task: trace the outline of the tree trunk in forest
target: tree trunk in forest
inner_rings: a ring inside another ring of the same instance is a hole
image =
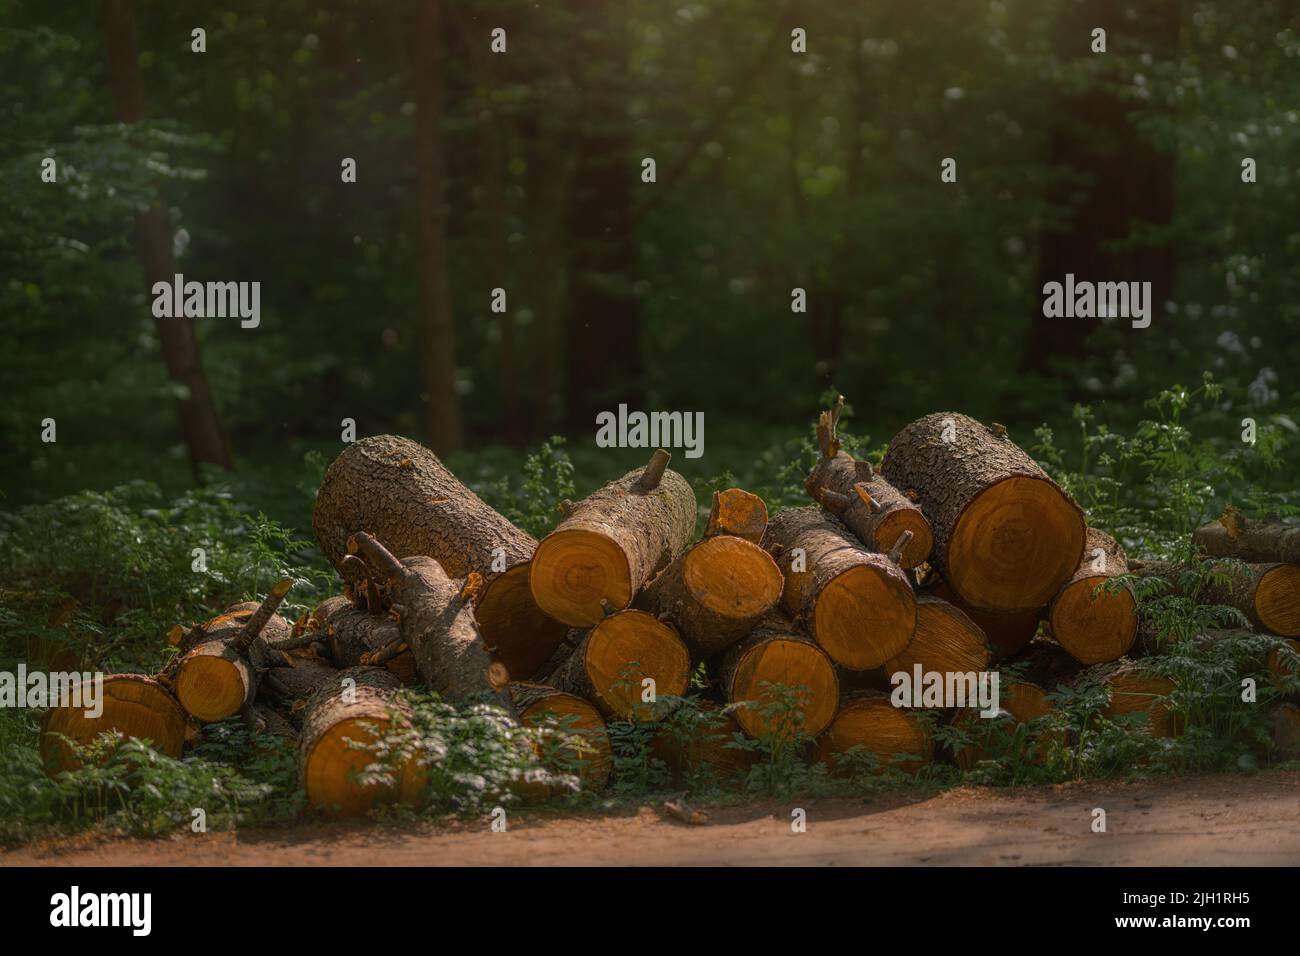
[[[885,663],[885,674],[889,676],[899,672],[912,676],[914,666],[920,665],[924,673],[979,673],[987,670],[990,658],[989,646],[985,635],[974,622],[957,607],[935,596],[923,594],[916,598],[916,632],[904,649]]]
[[[447,454],[462,447],[462,431],[456,368],[456,335],[449,282],[444,187],[444,167],[441,138],[442,108],[442,61],[441,0],[422,0],[418,7],[414,51],[416,94],[415,162],[417,166],[416,209],[419,222],[419,272],[424,386],[430,444],[438,454]]]
[[[88,744],[105,731],[116,731],[126,736],[149,740],[159,752],[172,757],[180,757],[186,737],[188,717],[175,697],[159,680],[140,674],[113,674],[104,676],[101,700],[102,712],[96,717],[87,716],[87,698],[75,689],[68,699],[50,708],[43,718],[39,747],[45,770],[52,776],[81,764],[61,735],[79,744]]]
[[[363,557],[374,575],[386,581],[403,641],[410,647],[418,673],[425,686],[457,704],[482,698],[510,710],[509,700],[503,691],[510,679],[506,667],[491,659],[475,622],[471,604],[474,576],[463,584],[452,579],[434,559],[422,555],[399,560],[371,535],[360,531],[349,540],[349,550]]]
[[[328,468],[316,497],[312,523],[323,552],[334,566],[343,569],[349,536],[364,530],[399,557],[426,555],[439,563],[451,578],[464,579],[474,572],[483,578],[476,602],[476,618],[490,652],[514,677],[525,678],[536,672],[567,634],[567,627],[547,616],[534,601],[529,586],[529,567],[538,543],[490,507],[461,482],[429,450],[407,439],[386,435],[362,439],[349,445]]]
[[[409,711],[395,695],[400,686],[396,678],[384,669],[360,667],[339,672],[316,692],[307,708],[300,737],[299,760],[300,775],[309,806],[341,816],[361,816],[377,804],[398,801],[418,806],[427,776],[414,755],[399,757],[396,766],[383,768],[392,774],[391,781],[364,780],[359,776],[378,759],[375,744],[394,722],[407,718]]]
[[[684,550],[694,532],[697,500],[689,483],[679,474],[666,468],[670,455],[659,449],[645,469],[637,469],[608,484],[577,504],[566,504],[567,515],[538,546],[530,568],[529,583],[536,604],[548,615],[571,626],[586,627],[598,623],[608,611],[626,609],[640,589]]]
[[[597,413],[625,402],[635,407],[642,397],[643,365],[640,340],[640,306],[632,291],[636,261],[631,211],[633,183],[644,189],[662,188],[656,184],[641,184],[639,158],[634,156],[627,114],[628,30],[624,5],[608,0],[569,0],[569,6],[582,19],[567,56],[584,68],[582,125],[576,136],[579,167],[574,181],[569,223],[571,247],[569,302],[564,343],[567,364],[565,389],[567,421],[575,428],[591,429]]]
[[[786,579],[782,605],[836,663],[852,670],[875,669],[904,649],[915,631],[916,611],[912,588],[904,572],[884,555],[865,550],[845,526],[821,507],[786,508],[771,520],[763,545],[773,554]]]
[[[769,553],[757,543],[728,533],[713,533],[687,549],[654,578],[634,599],[635,606],[674,623],[696,662],[703,661],[745,636],[780,600],[784,577]],[[717,494],[710,527],[723,529],[731,518],[718,512],[723,499]],[[753,532],[753,517],[746,512],[745,530]],[[727,497],[728,503],[737,500],[734,495]]]
[[[1107,246],[1130,236],[1135,222],[1158,227],[1170,224],[1174,203],[1174,157],[1156,150],[1142,138],[1129,116],[1134,106],[1104,88],[1098,78],[1082,96],[1062,96],[1054,115],[1059,118],[1050,137],[1049,165],[1073,171],[1072,179],[1051,188],[1046,199],[1051,205],[1068,208],[1073,214],[1067,231],[1049,231],[1042,236],[1036,289],[1049,282],[1063,282],[1068,272],[1078,281],[1151,281],[1153,306],[1171,299],[1174,264],[1169,246],[1144,246],[1116,252]],[[1177,60],[1179,46],[1180,0],[1162,0],[1142,6],[1142,15],[1134,21],[1125,16],[1130,6],[1114,0],[1067,4],[1060,16],[1055,39],[1058,55],[1066,61],[1098,56],[1089,49],[1092,28],[1107,28],[1108,44],[1123,44],[1126,36],[1136,36],[1160,61]],[[1031,319],[1021,368],[1050,374],[1057,358],[1080,359],[1088,355],[1087,340],[1097,323],[1091,320],[1043,317],[1040,298]],[[1090,118],[1085,129],[1074,120],[1081,115]]]
[[[877,769],[895,768],[913,774],[933,758],[933,738],[912,710],[893,706],[888,695],[870,691],[858,691],[845,694],[841,707],[830,725],[817,741],[816,760],[827,764],[833,774],[844,775],[851,772],[851,768],[842,765],[844,753],[859,745],[878,760]]]
[[[1087,533],[1084,555],[1077,570],[1053,599],[1048,609],[1047,618],[1052,637],[1080,663],[1088,665],[1112,661],[1128,653],[1136,637],[1138,621],[1136,600],[1128,588],[1113,594],[1099,588],[1110,578],[1128,573],[1129,567],[1125,553],[1113,537],[1090,527]]]
[[[920,504],[936,538],[930,561],[963,601],[984,611],[1015,612],[1036,610],[1046,605],[1076,570],[1083,554],[1086,528],[1081,508],[999,427],[993,430],[964,415],[939,412],[916,420],[894,436],[882,464],[882,473],[890,483]]]
[[[844,405],[841,395],[831,411],[822,413],[817,432],[822,455],[804,482],[808,495],[841,520],[869,550],[888,554],[905,530],[911,531],[913,536],[902,552],[900,564],[905,570],[915,568],[928,559],[933,545],[932,529],[919,507],[876,473],[869,461],[857,461],[841,449],[836,433],[839,417]]]
[[[1193,544],[1209,557],[1233,558],[1252,563],[1278,562],[1300,565],[1300,526],[1286,525],[1277,520],[1252,521],[1236,514],[1205,524],[1192,533]]]
[[[598,623],[581,638],[574,650],[544,682],[557,689],[590,701],[605,715],[644,722],[658,720],[659,714],[652,700],[646,700],[648,687],[643,681],[653,680],[653,698],[680,696],[688,685],[690,674],[690,656],[685,645],[671,626],[639,610],[624,610],[613,613]]]
[[[192,320],[184,317],[154,319],[168,376],[179,388],[178,406],[182,432],[196,478],[200,475],[199,466],[208,463],[230,471],[234,467],[228,443],[204,372]],[[139,123],[145,116],[144,87],[138,63],[132,0],[103,0],[105,43],[108,61],[110,88],[118,120],[127,124]],[[146,282],[151,287],[158,282],[172,283],[175,276],[171,236],[164,207],[156,198],[146,210],[135,213],[136,243]]]
[[[791,736],[796,730],[814,737],[827,727],[837,711],[840,698],[840,685],[834,664],[826,653],[785,615],[774,611],[755,627],[747,637],[730,647],[717,662],[717,676],[723,696],[729,704],[749,703],[733,711],[737,723],[750,737]],[[787,712],[780,697],[771,686],[780,684],[799,694],[798,706]]]

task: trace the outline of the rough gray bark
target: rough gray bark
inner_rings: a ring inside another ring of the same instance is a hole
[[[894,437],[882,463],[882,474],[892,485],[919,503],[935,534],[931,562],[966,603],[983,610],[1003,612],[1036,610],[1044,606],[1076,569],[1083,552],[1085,525],[1081,509],[1000,427],[995,431],[964,415],[944,411],[913,421]]]
[[[1193,542],[1207,557],[1234,558],[1250,563],[1268,563],[1275,562],[1300,564],[1300,526],[1283,524],[1280,520],[1253,521],[1238,514],[1205,524],[1193,533]]]
[[[438,562],[451,578],[462,579],[476,573],[483,579],[476,602],[476,615],[490,651],[511,673],[530,674],[543,663],[568,630],[542,613],[533,601],[527,585],[528,567],[538,543],[489,506],[453,475],[432,452],[417,443],[397,436],[383,435],[360,440],[348,446],[328,468],[318,492],[313,513],[313,527],[324,554],[356,589],[357,570],[345,571],[348,537],[361,530],[369,533],[398,557],[427,556]]]

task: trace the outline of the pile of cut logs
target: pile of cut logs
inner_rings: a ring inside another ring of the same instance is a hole
[[[754,737],[790,731],[790,707],[779,709],[781,687],[797,689],[793,718],[831,769],[851,749],[910,770],[935,757],[929,724],[889,700],[890,674],[1014,670],[1001,686],[1001,711],[1018,723],[1049,712],[1047,693],[1062,683],[1103,683],[1111,689],[1107,714],[1146,713],[1151,733],[1169,735],[1179,730],[1163,699],[1175,688],[1167,678],[1148,675],[1135,658],[1159,651],[1159,642],[1141,639],[1135,598],[1128,588],[1102,588],[1109,578],[1132,572],[1177,579],[1179,569],[1153,563],[1132,567],[1114,538],[1086,524],[1082,509],[999,427],[952,412],[922,417],[895,435],[879,469],[842,451],[837,433],[843,398],[817,424],[820,457],[805,483],[812,504],[769,515],[762,499],[737,487],[714,493],[700,540],[696,495],[663,452],[579,502],[564,501],[558,526],[539,543],[487,505],[420,444],[391,435],[350,444],[328,468],[317,496],[312,523],[321,549],[341,576],[344,590],[292,624],[276,613],[291,584],[283,580],[259,603],[239,604],[207,622],[169,635],[179,653],[158,676],[111,675],[102,717],[92,720],[70,707],[50,711],[42,744],[52,770],[73,760],[56,733],[81,741],[109,728],[149,740],[177,756],[202,725],[240,715],[256,730],[297,739],[303,785],[313,807],[359,813],[379,800],[418,800],[424,772],[414,764],[386,786],[358,781],[373,735],[404,715],[397,689],[418,684],[455,703],[490,701],[521,723],[557,720],[584,740],[581,779],[589,789],[604,786],[612,767],[607,720],[657,721],[684,694],[717,717],[708,731],[685,740],[661,733],[653,749],[674,771],[709,765],[718,776],[744,771],[746,751],[726,746],[736,732]],[[1242,558],[1245,570],[1213,596],[1280,640],[1270,664],[1280,682],[1293,661],[1282,639],[1300,636],[1300,531],[1279,524],[1248,526],[1235,515],[1195,533],[1206,555]],[[1278,708],[1279,739],[1300,740],[1300,709],[1287,703]],[[974,746],[951,756],[966,767],[981,754]]]

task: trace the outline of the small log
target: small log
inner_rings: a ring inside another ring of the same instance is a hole
[[[1123,549],[1112,536],[1089,527],[1083,559],[1073,575],[1048,606],[1047,619],[1053,639],[1082,664],[1088,665],[1112,661],[1127,654],[1134,643],[1138,626],[1137,603],[1130,588],[1112,594],[1100,587],[1111,578],[1128,573],[1129,565]]]
[[[983,611],[968,604],[938,575],[932,575],[928,593],[947,601],[967,615],[984,633],[988,641],[994,660],[1001,660],[1014,655],[1026,648],[1038,633],[1042,609],[1013,613]]]
[[[542,612],[533,601],[528,585],[530,563],[538,542],[491,508],[453,475],[431,451],[408,439],[384,434],[351,443],[327,469],[313,510],[313,527],[326,557],[343,573],[349,536],[365,530],[398,557],[427,556],[438,562],[449,577],[460,580],[478,573],[483,583],[476,597],[476,618],[488,650],[510,673],[529,674],[543,663],[568,630]]]
[[[888,554],[904,530],[911,530],[913,537],[901,554],[900,564],[907,569],[915,568],[927,560],[933,545],[932,528],[920,508],[905,495],[874,471],[869,461],[858,461],[840,449],[838,439],[834,434],[839,412],[823,413],[818,429],[821,456],[805,480],[805,489],[811,498],[836,515],[869,550]],[[842,408],[843,397],[839,396],[836,408]]]
[[[769,553],[752,541],[726,533],[716,533],[693,545],[658,574],[635,598],[633,606],[673,622],[696,662],[712,657],[750,632],[761,618],[775,607],[781,596],[784,581],[781,571]]]
[[[734,709],[735,720],[743,731],[754,738],[798,731],[815,737],[829,725],[839,706],[840,686],[835,667],[827,654],[785,616],[773,612],[745,638],[728,649],[719,660],[717,668],[720,687],[725,698],[731,704],[747,703]],[[804,700],[799,712],[785,718],[798,723],[796,727],[777,727],[765,713],[771,710],[777,701],[772,685],[798,688]]]
[[[1300,526],[1284,524],[1279,519],[1250,520],[1231,509],[1224,517],[1204,525],[1193,532],[1192,542],[1205,556],[1219,558],[1234,558],[1249,563],[1280,563],[1300,565]]]
[[[1286,637],[1300,637],[1300,565],[1274,563],[1244,564],[1222,561],[1214,572],[1224,580],[1209,582],[1195,600],[1202,605],[1221,605],[1238,609],[1256,629]],[[1183,594],[1182,579],[1186,570],[1184,566],[1162,561],[1134,562],[1133,573],[1143,577],[1158,577],[1170,583],[1170,593]]]
[[[867,551],[838,519],[815,507],[787,508],[770,521],[764,545],[776,558],[785,578],[782,605],[836,663],[853,670],[874,669],[903,650],[915,631],[916,608],[911,586],[904,572],[884,555]]]
[[[375,574],[385,580],[393,595],[401,639],[411,648],[419,677],[428,688],[457,703],[482,698],[510,710],[509,697],[503,692],[510,678],[502,663],[492,660],[476,626],[467,586],[452,580],[435,560],[420,555],[399,561],[370,534],[359,531],[348,544],[361,555]]]
[[[1007,719],[1000,721],[983,718],[978,708],[969,707],[958,710],[954,721],[975,739],[972,743],[960,749],[954,756],[957,765],[963,770],[969,771],[981,761],[988,758],[992,740],[989,735],[995,725],[1009,735],[1013,734],[1016,726],[1047,715],[1055,709],[1043,689],[1031,683],[1020,681],[1014,681],[1000,688],[999,716]],[[1028,755],[1033,763],[1040,763],[1047,755],[1047,751],[1036,742],[1031,742],[1032,751]]]
[[[739,488],[729,488],[714,492],[711,509],[705,532],[706,537],[727,534],[758,544],[761,543],[768,521],[768,511],[761,497]]]
[[[911,676],[916,665],[920,665],[924,673],[979,673],[987,670],[990,659],[990,650],[984,634],[970,618],[954,605],[932,595],[922,595],[916,598],[917,621],[914,636],[904,649],[884,664],[886,676],[902,672]]]
[[[46,771],[52,776],[80,765],[72,749],[61,737],[83,745],[93,741],[100,733],[112,731],[151,742],[159,752],[172,757],[180,757],[186,737],[187,716],[173,694],[159,680],[140,674],[112,674],[103,676],[101,711],[97,717],[87,716],[86,694],[94,694],[91,688],[75,689],[62,701],[47,711],[42,722],[39,748]]]
[[[747,774],[758,758],[755,752],[731,746],[742,731],[734,713],[728,713],[713,701],[694,701],[699,713],[696,718],[685,724],[673,719],[661,720],[650,745],[651,755],[664,762],[675,785],[685,785],[702,778],[712,781],[734,780]]]
[[[1151,673],[1139,663],[1127,658],[1122,658],[1116,661],[1095,665],[1083,671],[1075,678],[1074,685],[1080,687],[1096,684],[1106,685],[1110,690],[1110,702],[1101,712],[1101,716],[1111,720],[1134,712],[1147,715],[1146,725],[1152,735],[1158,737],[1174,737],[1179,729],[1175,713],[1170,709],[1165,699],[1177,689],[1175,683],[1169,678]]]
[[[202,634],[180,658],[175,668],[174,685],[177,696],[187,712],[202,722],[218,722],[238,713],[252,703],[261,674],[272,665],[283,661],[283,656],[272,651],[267,642],[288,639],[293,627],[275,612],[292,586],[292,580],[287,578],[275,584],[262,603],[237,605],[202,626]]]
[[[409,719],[409,710],[396,695],[400,685],[395,677],[383,669],[361,667],[338,672],[317,691],[306,709],[300,741],[299,764],[302,783],[310,807],[341,816],[359,816],[381,803],[400,802],[419,805],[428,775],[414,754],[391,770],[392,782],[363,781],[359,776],[377,761],[375,743],[393,726],[393,722]]]
[[[390,671],[406,686],[419,681],[414,656],[404,641],[397,621],[390,614],[377,614],[357,609],[346,601],[327,609],[321,608],[321,634],[325,637],[331,659],[335,666],[341,668],[374,664]],[[382,652],[388,654],[382,662],[377,659]]]
[[[579,639],[573,652],[545,682],[557,689],[591,701],[604,716],[649,722],[658,719],[658,711],[652,703],[643,701],[643,680],[653,679],[655,698],[680,696],[689,684],[691,655],[672,626],[642,611],[630,609],[611,613]]]
[[[634,470],[575,504],[553,532],[540,543],[532,562],[528,584],[539,607],[556,619],[574,627],[590,627],[601,621],[605,606],[618,611],[629,607],[636,593],[685,549],[693,534],[696,515],[696,498],[688,482],[678,473],[665,469],[668,455],[660,449],[645,469]]]
[[[1084,550],[1086,527],[1081,509],[1026,453],[1006,437],[959,413],[936,413],[912,422],[894,437],[882,463],[882,474],[893,486],[915,497],[935,533],[931,562],[964,602],[982,610],[1002,612],[1030,612],[1045,606],[1077,569]]]
[[[1283,693],[1294,693],[1295,679],[1300,673],[1300,664],[1297,664],[1296,657],[1300,657],[1300,640],[1286,639],[1270,649],[1267,658],[1267,666],[1273,686]],[[1287,687],[1289,681],[1292,687]]]
[[[894,768],[913,774],[933,759],[934,741],[913,710],[894,707],[887,695],[869,691],[857,691],[846,695],[841,707],[828,729],[817,740],[815,760],[826,763],[832,774],[843,775],[847,768],[840,765],[843,756],[856,745],[879,758],[878,770]]]
[[[522,725],[548,728],[567,737],[578,737],[579,745],[564,743],[559,747],[555,770],[577,774],[585,789],[600,790],[607,784],[613,765],[612,749],[604,720],[598,710],[589,702],[579,697],[539,684],[515,682],[509,686],[512,700]],[[537,756],[545,763],[548,755],[545,747],[536,747]]]

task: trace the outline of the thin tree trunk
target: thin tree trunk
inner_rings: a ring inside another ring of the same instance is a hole
[[[201,464],[213,464],[230,471],[233,464],[226,436],[213,401],[191,321],[183,317],[155,319],[168,378],[182,387],[178,404],[182,430],[196,477]],[[138,65],[133,12],[130,0],[103,0],[104,29],[112,98],[119,121],[130,124],[143,120],[145,112],[144,88]],[[172,282],[175,274],[165,210],[156,199],[149,208],[135,215],[136,244],[148,286],[159,281]]]
[[[422,0],[417,16],[415,64],[417,115],[416,125],[417,203],[419,239],[420,299],[425,399],[428,405],[427,422],[430,444],[437,453],[444,454],[457,450],[462,445],[462,426],[456,382],[456,339],[448,275],[444,196],[444,167],[439,133],[442,117],[442,48],[440,0]]]

